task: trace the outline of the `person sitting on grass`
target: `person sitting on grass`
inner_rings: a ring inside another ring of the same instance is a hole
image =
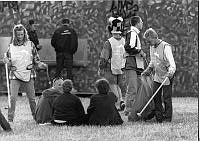
[[[98,92],[98,94],[94,95],[91,97],[89,106],[87,109],[88,119],[89,125],[98,125],[102,126],[113,125],[119,125],[123,124],[123,120],[122,120],[120,115],[115,105],[116,100],[117,102],[117,97],[115,96],[113,92],[109,92],[109,88],[110,89],[108,80],[107,80],[103,78],[96,81],[95,86]]]
[[[1,109],[0,111],[0,124],[3,129],[3,130],[8,131],[6,132],[12,131],[12,130],[9,123],[8,122],[5,118],[3,114],[1,113]]]
[[[67,125],[72,126],[77,125],[81,125],[85,123],[85,112],[82,104],[80,99],[75,95],[70,93],[71,89],[72,91],[73,84],[71,80],[70,79],[66,79],[63,83],[62,85],[63,89],[63,94],[56,99],[53,105],[53,119],[52,124],[57,125]]]
[[[40,98],[37,104],[36,109],[35,119],[37,123],[42,124],[51,122],[53,114],[53,110],[52,112],[53,107],[53,103],[58,96],[62,95],[63,92],[62,87],[63,82],[64,82],[62,78],[55,78],[53,81],[53,87],[50,88],[45,90],[42,92],[42,96]]]

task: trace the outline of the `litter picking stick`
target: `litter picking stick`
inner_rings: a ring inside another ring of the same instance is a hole
[[[8,64],[6,62],[5,64],[6,76],[7,86],[8,100],[8,108],[12,107],[11,106],[10,99],[10,87],[9,82],[8,69]],[[4,57],[6,57],[6,53],[5,52]]]
[[[163,86],[167,79],[167,76],[162,83],[156,91],[149,100],[146,104],[141,111],[142,112],[140,112],[136,114],[140,117],[143,112],[152,100],[161,88]]]

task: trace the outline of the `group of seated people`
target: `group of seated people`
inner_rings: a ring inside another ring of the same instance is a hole
[[[87,113],[85,113],[84,108],[82,104],[80,99],[75,95],[71,93],[73,85],[72,81],[68,79],[64,80],[60,78],[53,81],[53,87],[43,91],[42,95],[38,101],[36,110],[35,119],[38,124],[50,123],[54,125],[71,125],[69,126],[78,125],[97,125],[101,126],[112,125],[120,125],[124,123],[115,105],[117,98],[110,90],[109,83],[106,79],[100,79],[96,81],[95,86],[97,90],[98,94],[91,96],[90,103],[87,109]]]

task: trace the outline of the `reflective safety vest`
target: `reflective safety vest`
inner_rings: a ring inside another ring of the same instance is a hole
[[[123,37],[119,40],[118,40],[113,37],[112,37],[108,39],[111,45],[112,50],[111,65],[111,70],[113,74],[123,74],[122,70],[121,69],[125,67],[125,61],[126,63],[125,55],[125,51],[124,47],[125,43],[125,39]]]
[[[23,81],[27,81],[26,82],[30,80],[31,70],[27,70],[27,66],[31,64],[32,64],[32,58],[33,60],[32,51],[33,47],[32,46],[32,42],[30,41],[26,41],[28,42],[24,45],[19,46],[15,46],[12,44],[10,44],[10,50],[12,66],[15,66],[16,68],[15,72],[14,70],[13,72],[15,76],[19,79]]]

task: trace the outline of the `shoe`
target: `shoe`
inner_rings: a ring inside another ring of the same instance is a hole
[[[8,122],[13,122],[13,119],[8,119]]]

